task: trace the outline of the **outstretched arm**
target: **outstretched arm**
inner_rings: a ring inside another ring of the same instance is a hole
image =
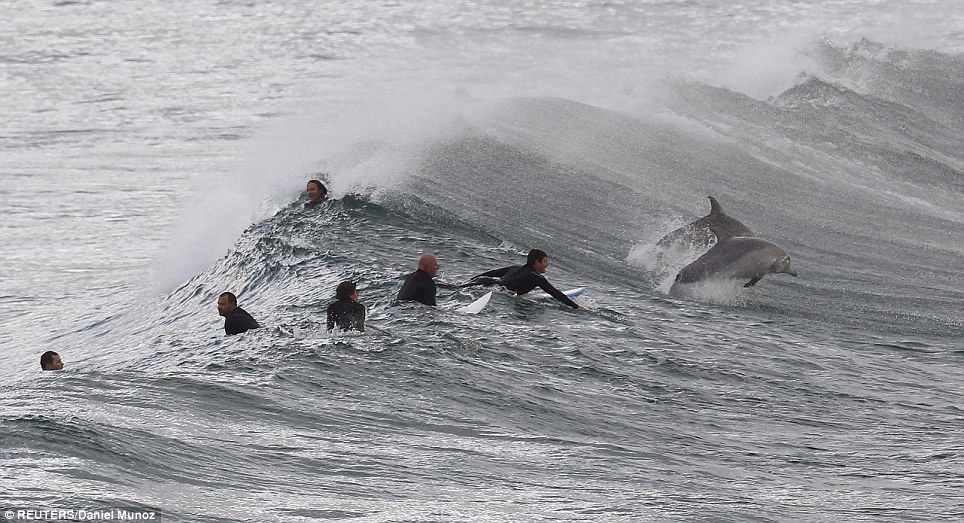
[[[567,296],[549,283],[544,277],[540,277],[539,286],[542,290],[558,300],[576,309],[580,309],[580,306]]]
[[[496,269],[482,273],[471,278],[473,280],[483,277],[489,277],[500,278],[510,271],[514,266],[504,267],[505,268]]]
[[[496,269],[482,273],[472,277],[467,283],[455,286],[455,288],[462,288],[476,286],[489,286],[501,284],[501,278],[511,270],[515,266],[503,267],[505,268]]]
[[[363,306],[359,306],[356,312],[354,320],[356,329],[361,332],[365,332],[364,324],[366,316],[366,308]]]

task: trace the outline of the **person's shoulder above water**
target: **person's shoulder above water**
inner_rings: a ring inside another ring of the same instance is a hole
[[[306,191],[307,197],[308,199],[304,205],[305,208],[313,208],[326,200],[328,191],[324,184],[320,181],[316,179],[312,179],[307,182]]]
[[[439,267],[436,257],[427,253],[420,256],[418,263],[418,268],[413,272],[407,275],[405,280],[397,296],[397,301],[415,301],[432,306],[436,306],[436,294],[437,290],[436,285],[433,279],[438,273]]]
[[[236,334],[244,332],[248,330],[260,328],[260,324],[246,311],[240,307],[237,307],[226,319],[226,332],[229,334]],[[229,329],[233,332],[228,332]]]
[[[345,331],[353,330],[364,331],[364,325],[366,310],[364,306],[358,302],[358,293],[356,283],[348,281],[339,284],[336,290],[336,300],[327,307],[327,328],[330,332],[336,326]]]
[[[224,292],[219,296],[217,304],[219,315],[225,318],[224,328],[227,335],[239,334],[251,329],[260,328],[260,324],[246,311],[237,305],[237,298],[232,292]]]

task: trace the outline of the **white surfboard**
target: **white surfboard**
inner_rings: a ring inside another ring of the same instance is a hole
[[[480,298],[474,301],[470,304],[460,308],[456,310],[461,313],[472,314],[477,314],[486,306],[490,299],[493,294],[491,290]]]
[[[524,296],[530,299],[541,301],[546,301],[555,300],[552,296],[544,292],[540,291],[538,292],[530,293]],[[584,287],[579,287],[561,292],[571,299],[573,299],[583,294],[587,289]]]

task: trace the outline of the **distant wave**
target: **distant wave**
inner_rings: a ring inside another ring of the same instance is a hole
[[[793,282],[768,282],[767,287],[779,289],[780,301],[817,300],[840,278],[853,281],[851,300],[866,300],[866,291],[887,297],[887,308],[902,308],[899,297],[914,290],[920,282],[903,270],[905,257],[913,257],[921,270],[946,280],[954,270],[943,263],[948,253],[960,253],[964,159],[959,146],[959,99],[926,97],[928,89],[961,90],[961,79],[947,80],[946,72],[961,72],[960,59],[935,53],[895,51],[865,41],[847,50],[825,44],[816,47],[834,78],[806,77],[797,85],[770,100],[756,100],[735,92],[699,83],[672,81],[672,95],[662,99],[662,111],[636,115],[560,98],[512,98],[484,103],[475,101],[463,112],[453,105],[447,118],[436,113],[419,139],[385,137],[357,144],[317,163],[333,186],[349,188],[318,217],[308,217],[295,202],[246,230],[240,242],[199,281],[211,292],[228,286],[244,293],[272,286],[292,295],[313,292],[301,280],[309,273],[326,289],[348,274],[363,273],[372,278],[361,288],[387,295],[398,270],[369,271],[356,263],[369,249],[405,267],[412,263],[389,252],[393,244],[451,235],[455,243],[509,244],[521,252],[537,246],[586,279],[609,282],[662,294],[676,267],[653,267],[638,254],[673,226],[706,214],[706,195],[716,196],[729,213],[789,251],[806,277]],[[949,320],[938,301],[925,306],[927,316]],[[356,173],[384,171],[390,163],[395,173],[352,180]],[[366,238],[344,252],[333,246],[355,236]],[[873,267],[874,276],[865,281],[864,267]],[[327,268],[323,273],[310,267],[323,261]],[[941,99],[950,105],[938,119]],[[858,78],[866,90],[855,90]]]

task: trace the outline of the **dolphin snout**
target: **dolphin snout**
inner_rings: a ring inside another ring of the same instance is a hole
[[[788,255],[783,261],[781,269],[779,272],[789,274],[795,277],[798,275]]]

